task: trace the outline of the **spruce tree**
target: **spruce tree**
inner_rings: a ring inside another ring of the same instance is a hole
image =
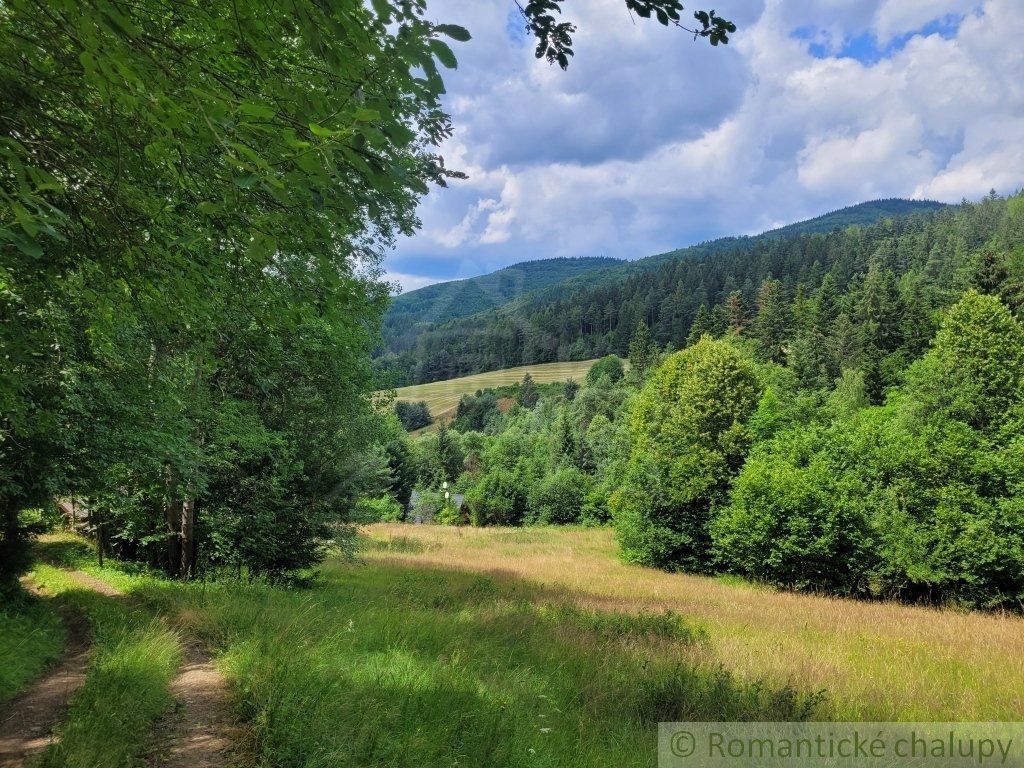
[[[689,331],[686,342],[687,346],[691,346],[699,341],[704,334],[709,334],[713,335],[714,320],[711,312],[708,308],[707,304],[702,303],[697,312]]]
[[[764,281],[758,293],[757,306],[757,314],[754,325],[754,333],[767,360],[778,363],[783,362],[784,352],[784,343],[788,335],[789,323],[787,307],[781,283],[777,280],[769,279]]]
[[[526,373],[521,383],[518,399],[519,404],[524,407],[530,409],[534,408],[539,399],[539,394],[531,374]]]
[[[630,341],[628,358],[630,365],[630,372],[632,376],[641,381],[657,360],[658,354],[658,349],[650,334],[649,328],[645,322],[641,321],[637,326]]]
[[[728,333],[738,336],[742,334],[747,323],[743,302],[742,293],[737,290],[733,290],[728,296],[726,302],[726,306],[728,321]]]

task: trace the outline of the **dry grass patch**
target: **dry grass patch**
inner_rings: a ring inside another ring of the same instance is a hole
[[[619,563],[612,531],[562,528],[478,529],[383,524],[370,527],[368,536],[386,545],[370,549],[369,559],[418,568],[433,567],[523,578],[556,594],[568,591],[581,606],[630,612],[670,610],[696,621],[707,630],[710,652],[725,669],[745,680],[766,679],[805,691],[828,690],[834,718],[893,720],[1019,720],[1024,709],[1024,619],[1018,616],[964,612],[778,592],[738,581],[668,573]],[[403,545],[388,547],[385,542],[397,540]]]

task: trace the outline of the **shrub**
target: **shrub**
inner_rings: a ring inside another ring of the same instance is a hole
[[[482,431],[493,417],[494,414],[499,412],[496,396],[493,391],[485,391],[472,395],[463,395],[458,405],[455,419],[452,424],[452,429],[460,431]]]
[[[589,385],[595,385],[601,378],[606,376],[611,383],[615,383],[621,380],[624,376],[624,367],[623,362],[617,355],[607,355],[599,360],[591,367],[586,376],[586,383]]]
[[[426,522],[431,522],[435,521],[437,513],[443,508],[443,498],[441,494],[435,491],[424,491],[419,497],[416,504],[411,511],[411,518],[415,519],[419,518]]]
[[[859,592],[865,588],[865,575],[872,563],[871,536],[863,508],[857,503],[844,503],[850,498],[839,486],[833,469],[820,460],[804,467],[769,447],[747,461],[733,485],[730,503],[710,525],[717,560],[731,571],[787,588],[822,590],[840,593]],[[780,442],[797,438],[791,432],[779,437]]]
[[[588,476],[576,468],[571,467],[558,470],[535,485],[530,495],[530,509],[527,521],[538,524],[567,524],[579,522],[580,517],[592,482]]]
[[[399,419],[403,427],[407,431],[412,431],[423,428],[431,424],[433,420],[430,414],[428,406],[425,401],[412,402],[404,401],[397,401],[395,404],[395,412]]]
[[[375,498],[361,498],[356,502],[352,522],[366,524],[376,522],[401,522],[405,516],[404,509],[400,503],[390,496],[382,496]]]
[[[492,469],[482,475],[476,485],[467,492],[465,502],[468,508],[470,521],[476,526],[493,525],[519,525],[524,519],[526,508],[525,490],[527,485],[517,476],[506,469]]]

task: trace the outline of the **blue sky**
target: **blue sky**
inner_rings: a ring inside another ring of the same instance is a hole
[[[953,201],[981,196],[991,188],[1007,193],[1024,184],[1024,1],[1006,0],[724,0],[714,8],[740,26],[729,47],[715,49],[649,21],[631,21],[622,0],[565,0],[566,16],[577,24],[576,55],[567,73],[535,60],[509,0],[427,0],[434,19],[464,24],[475,37],[455,48],[461,65],[445,79],[456,133],[442,149],[448,165],[468,172],[469,179],[429,193],[418,210],[423,226],[414,237],[403,239],[384,262],[388,276],[406,290],[437,281],[472,276],[527,259],[596,255],[636,258],[722,235],[752,233],[868,199],[895,196]]]

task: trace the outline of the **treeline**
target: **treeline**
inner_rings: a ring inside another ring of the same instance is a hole
[[[74,498],[86,509],[101,552],[145,561],[182,577],[220,568],[274,579],[317,561],[364,489],[377,487],[384,460],[369,450],[383,424],[371,405],[372,375],[369,360],[388,295],[378,267],[384,247],[416,227],[415,207],[427,184],[450,175],[432,149],[451,131],[438,99],[442,89],[435,58],[453,64],[444,37],[468,38],[464,29],[426,22],[422,4],[296,2],[285,7],[247,0],[229,4],[63,3],[47,6],[13,0],[0,13],[0,358],[0,590],[15,588],[39,514],[57,498]]]
[[[994,197],[979,204],[944,208],[931,213],[882,220],[869,226],[838,229],[825,234],[803,233],[754,238],[716,247],[696,248],[694,257],[656,259],[656,266],[623,273],[623,279],[598,281],[594,286],[577,285],[569,292],[550,301],[533,301],[439,326],[417,336],[414,345],[376,360],[377,369],[401,382],[418,382],[452,378],[485,370],[562,360],[584,360],[611,354],[625,355],[636,324],[645,322],[659,346],[681,348],[703,329],[723,330],[731,324],[753,323],[764,282],[772,278],[787,301],[814,293],[829,274],[834,292],[858,291],[872,264],[884,279],[899,277],[898,295],[930,324],[935,309],[948,303],[964,281],[956,270],[994,234],[992,220],[999,219],[1005,202]],[[916,332],[926,342],[935,325]],[[846,320],[853,326],[858,319],[848,310]]]
[[[879,249],[844,280],[827,271],[813,289],[767,278],[758,288],[750,311],[735,301],[706,310],[708,325],[693,331],[684,350],[662,350],[643,324],[633,331],[628,371],[612,356],[595,365],[582,389],[573,383],[502,412],[486,391],[464,399],[453,427],[408,445],[406,479],[412,485],[434,489],[447,479],[466,500],[459,522],[478,524],[582,523],[615,525],[624,558],[633,562],[696,572],[731,572],[788,588],[861,596],[956,602],[971,606],[1019,608],[1024,597],[1024,306],[1024,196],[1004,200],[991,196],[928,225],[934,247],[920,254],[919,232],[901,239],[905,249]],[[937,258],[936,243],[958,244],[945,258]]]

